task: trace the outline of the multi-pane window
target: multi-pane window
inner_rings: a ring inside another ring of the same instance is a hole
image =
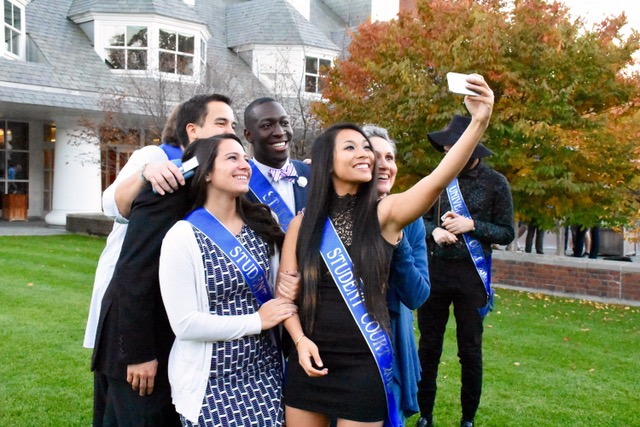
[[[200,57],[201,69],[200,67],[201,72],[205,70],[206,66],[206,44],[205,42],[202,38],[200,41]]]
[[[8,53],[20,57],[21,55],[21,38],[24,32],[23,9],[16,4],[9,0],[3,0],[3,10],[4,20],[3,24],[4,32],[4,50]]]
[[[322,59],[315,57],[305,56],[305,92],[316,93],[320,93],[322,89],[322,78],[326,76],[326,72],[331,66],[331,60]]]
[[[159,70],[163,72],[184,75],[193,75],[194,64],[195,38],[193,35],[187,35],[174,31],[161,29],[159,33]]]
[[[4,121],[0,121],[0,193],[5,194],[27,194],[29,181],[29,127],[28,123]]]
[[[148,30],[146,26],[104,26],[105,36],[105,60],[109,66],[115,69],[138,70],[147,70],[148,44]]]

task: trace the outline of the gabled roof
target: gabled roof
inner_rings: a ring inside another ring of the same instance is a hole
[[[253,0],[238,4],[226,6],[226,13],[227,46],[231,48],[246,45],[299,45],[339,51],[339,49],[330,39],[307,20],[289,3],[285,0]]]
[[[199,18],[196,12],[182,0],[111,0],[107,1],[101,0],[73,0],[68,12],[69,19],[75,20],[86,15],[97,13],[130,14],[153,14],[161,16],[167,16],[181,20],[199,23],[203,23],[203,20]]]
[[[46,120],[54,115],[101,114],[104,109],[103,100],[124,93],[136,93],[127,89],[129,85],[152,81],[146,77],[137,78],[111,70],[94,50],[92,42],[78,23],[90,20],[92,14],[116,13],[121,14],[168,16],[188,22],[206,24],[211,35],[207,43],[208,72],[211,76],[201,89],[194,86],[193,90],[211,90],[230,95],[238,109],[256,96],[266,95],[269,91],[252,72],[251,68],[228,46],[239,46],[244,44],[297,45],[327,49],[338,52],[340,48],[330,39],[347,25],[320,0],[311,0],[311,24],[292,6],[285,0],[195,0],[195,6],[189,6],[182,0],[37,0],[28,2],[25,8],[26,34],[39,50],[43,60],[37,63],[0,57],[0,113],[13,118]],[[176,90],[168,90],[169,95],[178,99],[190,96],[176,82]],[[131,107],[136,113],[146,114]]]
[[[101,59],[95,52],[86,34],[75,24],[67,18],[67,11],[72,0],[58,0],[54,2],[46,1],[33,1],[26,6],[26,31],[45,57],[47,63],[36,63],[0,58],[0,83],[15,88],[19,88],[18,96],[13,96],[11,90],[0,89],[0,102],[18,102],[30,105],[45,105],[64,108],[81,108],[98,112],[101,108],[97,101],[102,93],[109,93],[120,84],[120,79],[113,75]]]

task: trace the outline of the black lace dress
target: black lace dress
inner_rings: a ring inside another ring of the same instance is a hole
[[[363,422],[381,421],[386,418],[387,410],[384,388],[376,363],[365,340],[324,263],[322,263],[322,279],[319,285],[319,297],[316,310],[315,325],[312,333],[304,332],[318,347],[324,365],[328,370],[328,375],[321,377],[309,377],[299,365],[297,351],[292,348],[285,378],[284,401],[287,406],[327,415],[332,418],[340,418]],[[355,198],[348,196],[338,198],[330,215],[340,238],[348,251],[351,245],[354,206]],[[388,249],[389,260],[394,247],[383,239],[378,229],[377,233]]]

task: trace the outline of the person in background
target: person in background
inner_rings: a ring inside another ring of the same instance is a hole
[[[419,354],[422,370],[422,378],[419,384],[418,395],[421,416],[416,427],[433,427],[433,411],[437,387],[436,381],[443,345],[443,340],[451,306],[455,317],[458,353],[462,371],[461,380],[462,427],[472,427],[479,404],[482,387],[482,338],[484,317],[491,308],[493,292],[490,285],[491,259],[492,244],[508,245],[515,237],[511,191],[506,178],[483,163],[481,159],[493,154],[485,145],[478,144],[458,178],[451,183],[424,217],[429,253],[429,271],[431,282],[431,292],[429,298],[418,310],[418,323],[420,331]],[[459,143],[461,137],[473,122],[469,117],[455,115],[445,130],[428,134],[429,141],[439,151],[449,154]]]
[[[532,253],[532,248],[534,244],[534,238],[535,240],[535,249],[537,254],[544,254],[543,245],[544,241],[544,237],[545,231],[541,228],[536,225],[535,220],[527,225],[527,233],[525,241],[525,253]]]
[[[414,319],[412,311],[421,306],[429,297],[430,287],[426,248],[426,236],[423,220],[420,218],[403,228],[403,236],[393,252],[391,263],[387,299],[389,310],[391,338],[394,352],[394,380],[393,389],[402,418],[408,418],[419,411],[417,399],[417,388],[420,377],[420,362],[418,356],[413,324]],[[390,194],[394,184],[398,169],[395,161],[396,155],[396,143],[390,138],[387,129],[367,124],[362,129],[370,141],[376,154],[378,168],[377,181],[378,197],[383,198]]]
[[[591,227],[577,226],[572,227],[573,247],[573,257],[580,257],[587,256],[591,259],[597,259],[598,257],[600,245],[600,227],[598,226]]]

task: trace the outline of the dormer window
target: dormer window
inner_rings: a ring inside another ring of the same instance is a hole
[[[305,92],[310,93],[320,93],[322,90],[322,78],[326,76],[326,72],[331,66],[331,60],[318,58],[319,57],[305,56]]]
[[[4,52],[8,57],[19,58],[24,58],[24,48],[25,44],[24,39],[25,30],[24,13],[24,7],[18,3],[11,0],[3,0],[3,8],[1,12],[4,31],[4,43],[3,52],[0,52],[1,56]]]
[[[156,76],[160,73],[170,75],[178,78],[183,76],[197,79],[204,70],[206,62],[206,34],[199,28],[192,25],[179,26],[156,22],[153,18],[146,17],[137,19],[135,26],[130,19],[125,22],[119,22],[115,19],[96,23],[96,41],[95,48],[101,55],[104,60],[115,72],[126,71],[131,71],[135,73],[150,73]]]
[[[161,72],[185,75],[193,75],[195,43],[195,37],[192,35],[187,35],[172,31],[160,29],[159,38],[159,47],[160,51],[159,58],[159,68]]]
[[[147,70],[147,65],[148,46],[147,35],[148,31],[146,26],[105,26],[105,61],[112,69],[133,70]]]

